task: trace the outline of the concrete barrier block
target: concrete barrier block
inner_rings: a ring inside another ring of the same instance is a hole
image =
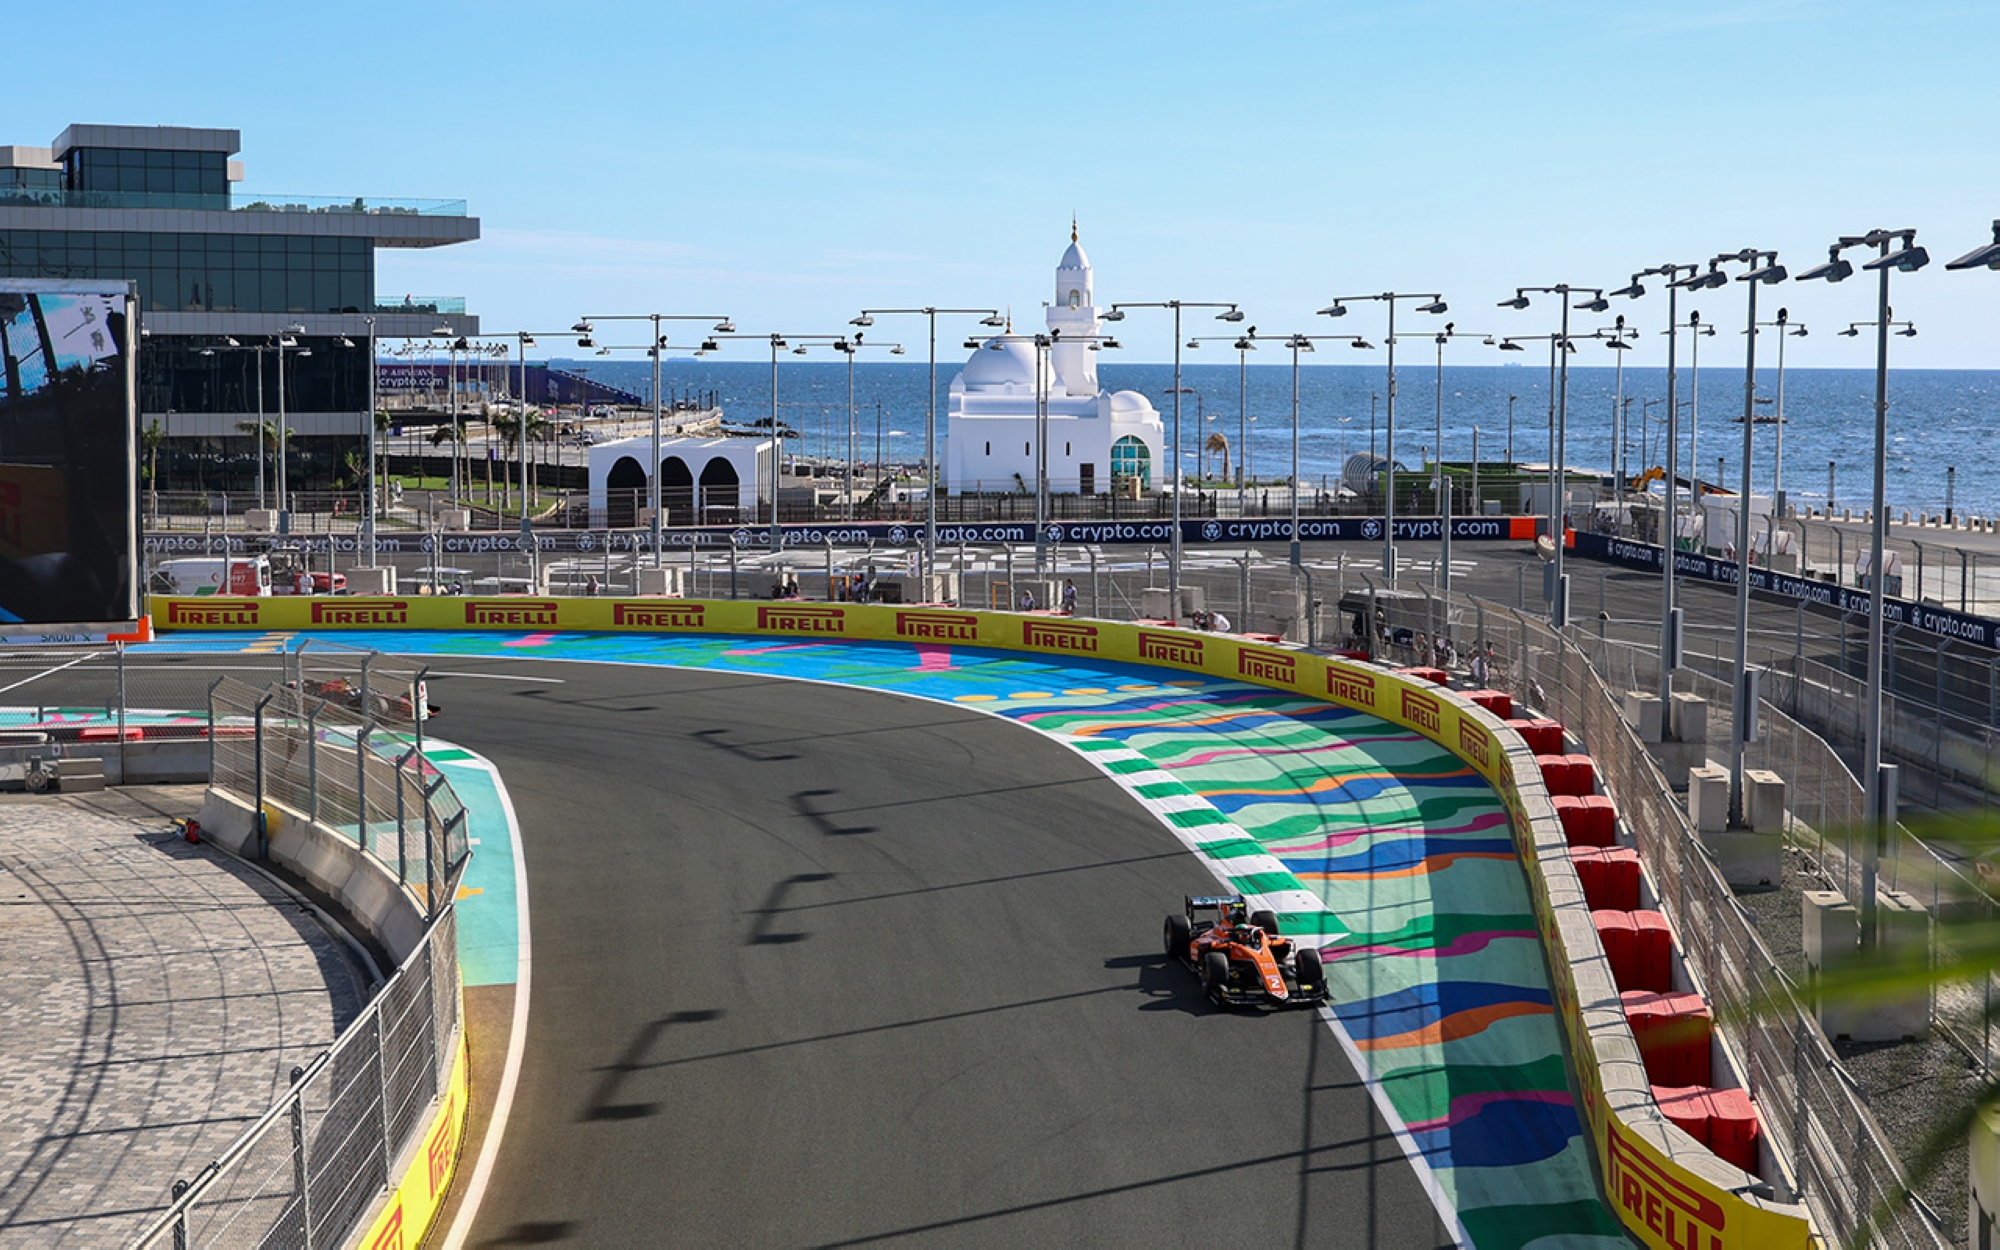
[[[677,596],[683,594],[682,577],[685,570],[678,566],[642,566],[637,569],[637,594],[653,596]]]
[[[1889,1041],[1926,1036],[1930,1012],[1930,991],[1924,988],[1904,997],[1858,1005],[1848,1035],[1857,1041]],[[1915,896],[1903,891],[1882,891],[1878,900],[1878,944],[1883,951],[1928,951],[1931,919],[1927,909]]]
[[[1669,741],[1658,744],[1657,755],[1661,769],[1670,787],[1677,791],[1686,790],[1689,785],[1689,776],[1692,770],[1706,764],[1706,743]]]
[[[1749,888],[1778,885],[1782,877],[1784,843],[1782,833],[1775,831],[1728,829],[1712,830],[1698,824],[1699,836],[1703,846],[1714,859],[1726,882],[1732,887]],[[1722,804],[1726,810],[1727,787],[1726,778],[1723,784]]]
[[[470,518],[471,514],[469,509],[454,509],[449,508],[438,511],[439,524],[444,530],[463,531],[470,528]]]
[[[99,758],[73,755],[53,760],[53,770],[56,789],[64,793],[84,793],[104,790],[106,784],[103,761]]]
[[[206,794],[197,818],[202,828],[204,840],[214,843],[231,853],[244,858],[254,857],[256,852],[251,805],[233,795],[210,788]]]
[[[342,898],[348,879],[354,870],[358,852],[340,844],[341,840],[306,821],[281,812],[279,820],[267,822],[270,857],[297,872],[318,890],[331,897]]]
[[[1696,830],[1702,833],[1720,832],[1727,828],[1729,785],[1729,775],[1727,770],[1715,765],[1705,763],[1688,771],[1688,807],[1690,819]]]
[[[251,531],[267,533],[275,530],[277,514],[275,510],[267,509],[250,509],[245,512],[245,524]]]
[[[1744,806],[1749,827],[1761,833],[1783,834],[1785,827],[1786,801],[1787,794],[1785,781],[1773,771],[1760,769],[1747,769],[1745,773],[1745,787]]]
[[[1677,692],[1671,696],[1668,717],[1672,737],[1682,743],[1705,743],[1707,738],[1707,700],[1693,694]]]
[[[1171,591],[1166,587],[1148,587],[1141,590],[1141,614],[1143,618],[1153,620],[1169,620],[1174,619],[1171,609]]]
[[[1664,738],[1664,706],[1657,695],[1638,691],[1626,691],[1623,698],[1623,715],[1644,743],[1659,744]]]
[[[393,566],[354,566],[346,571],[348,590],[352,595],[393,595],[397,593],[397,569]]]

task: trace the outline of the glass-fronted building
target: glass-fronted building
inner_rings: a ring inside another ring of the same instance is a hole
[[[0,146],[0,277],[135,279],[141,308],[140,429],[159,428],[161,489],[238,492],[255,487],[258,422],[274,432],[282,394],[292,486],[307,490],[343,487],[366,437],[369,323],[380,340],[477,336],[479,326],[460,298],[377,294],[374,263],[378,248],[433,248],[477,239],[480,227],[462,201],[258,194],[243,192],[238,130],[72,124],[48,147]]]

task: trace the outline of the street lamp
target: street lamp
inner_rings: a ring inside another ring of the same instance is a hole
[[[1829,248],[1828,262],[1801,275],[1799,280],[1822,279],[1835,284],[1853,275],[1853,265],[1840,254],[1853,246],[1874,246],[1879,254],[1862,267],[1878,272],[1874,449],[1866,700],[1863,709],[1865,734],[1864,767],[1865,807],[1871,830],[1863,845],[1860,910],[1860,944],[1866,949],[1876,944],[1876,880],[1882,844],[1896,816],[1885,790],[1882,759],[1883,717],[1884,564],[1886,541],[1886,473],[1888,350],[1892,324],[1889,290],[1891,271],[1914,272],[1928,263],[1928,252],[1914,243],[1915,229],[1877,230],[1861,236],[1843,236]],[[1981,253],[1959,258],[1968,267]]]
[[[1785,377],[1785,338],[1790,337],[1806,337],[1808,332],[1805,324],[1790,321],[1788,308],[1780,308],[1775,321],[1756,323],[1759,328],[1776,328],[1778,335],[1777,377],[1775,404],[1776,443],[1774,453],[1774,478],[1773,511],[1781,521],[1786,514],[1786,499],[1782,484],[1782,454],[1783,450]]]
[[[278,530],[280,534],[289,534],[291,521],[288,502],[287,420],[285,380],[285,350],[293,350],[296,356],[311,356],[311,349],[299,346],[295,336],[304,334],[305,326],[296,323],[285,327],[276,340],[278,387],[277,461],[278,465],[276,489],[278,513]],[[369,421],[372,427],[372,412]]]
[[[851,522],[854,518],[854,487],[857,452],[856,441],[857,437],[855,396],[855,355],[864,348],[862,332],[858,331],[847,339],[838,339],[831,346],[847,356],[848,387],[847,460],[844,496],[845,500],[844,517]],[[877,343],[864,346],[885,348],[895,355],[903,355],[906,349],[900,344],[885,344]]]
[[[1232,323],[1242,322],[1244,315],[1235,303],[1169,300],[1141,302],[1137,301],[1116,303],[1104,314],[1103,320],[1115,322],[1124,320],[1128,308],[1156,308],[1171,309],[1174,317],[1174,362],[1173,393],[1174,397],[1172,446],[1169,458],[1173,476],[1172,524],[1169,560],[1169,590],[1172,618],[1177,621],[1180,615],[1180,581],[1182,558],[1182,499],[1184,479],[1181,457],[1182,376],[1181,372],[1182,332],[1182,310],[1188,308],[1221,308],[1215,319]]]
[[[585,316],[572,326],[571,331],[580,335],[579,346],[589,346],[594,321],[649,321],[652,328],[652,341],[648,351],[653,365],[651,458],[648,468],[652,562],[655,568],[662,567],[664,558],[663,511],[661,495],[662,390],[661,353],[670,344],[660,328],[663,321],[697,321],[713,323],[713,332],[722,333],[734,328],[728,316],[647,313],[615,315]],[[584,406],[588,409],[587,389]]]
[[[1669,303],[1666,334],[1668,339],[1662,534],[1662,602],[1659,690],[1662,739],[1672,735],[1668,715],[1671,704],[1673,670],[1679,665],[1681,634],[1681,612],[1675,602],[1676,511],[1678,482],[1677,336],[1680,326],[1677,309],[1680,290],[1701,290],[1721,285],[1728,279],[1713,268],[1704,274],[1697,265],[1670,262],[1634,273],[1629,284],[1611,294],[1635,299],[1644,296],[1643,278],[1656,277],[1665,278]],[[1713,328],[1701,326],[1698,311],[1691,311],[1687,328],[1694,332],[1696,356],[1701,333],[1714,334]]]
[[[1436,465],[1441,547],[1436,580],[1437,589],[1442,596],[1448,597],[1451,589],[1451,485],[1445,469],[1443,450],[1443,352],[1448,341],[1453,338],[1478,338],[1486,345],[1493,345],[1495,341],[1492,335],[1455,331],[1455,323],[1448,322],[1442,331],[1435,334],[1436,354]]]
[[[1565,524],[1567,485],[1566,444],[1567,358],[1573,348],[1569,327],[1569,315],[1572,308],[1599,313],[1608,307],[1603,288],[1580,287],[1566,284],[1537,287],[1517,287],[1515,296],[1499,305],[1519,310],[1528,306],[1528,293],[1555,294],[1561,304],[1561,339],[1562,343],[1556,392],[1552,463],[1550,467],[1550,512],[1549,535],[1554,548],[1545,595],[1550,602],[1550,623],[1560,630],[1568,622],[1568,591],[1564,572]],[[1591,297],[1573,305],[1569,297],[1586,291]]]
[[[1738,574],[1736,616],[1736,674],[1735,705],[1731,721],[1731,768],[1729,819],[1737,828],[1746,825],[1744,770],[1747,745],[1756,711],[1757,691],[1750,674],[1748,656],[1750,591],[1750,511],[1756,380],[1756,298],[1760,287],[1784,281],[1788,271],[1778,262],[1776,251],[1745,250],[1719,256],[1712,263],[1739,263],[1747,269],[1735,279],[1745,284],[1747,299],[1742,461],[1737,512],[1736,542]]]
[[[1236,484],[1239,494],[1239,512],[1243,509],[1242,494],[1246,487],[1250,454],[1248,435],[1247,392],[1247,353],[1255,348],[1256,327],[1252,326],[1242,335],[1201,336],[1191,337],[1186,341],[1189,348],[1194,350],[1203,341],[1228,341],[1239,353],[1239,443],[1236,460]]]
[[[1338,297],[1327,307],[1318,310],[1318,314],[1336,318],[1347,314],[1346,302],[1379,301],[1387,305],[1387,377],[1385,423],[1385,505],[1383,521],[1383,573],[1388,586],[1394,587],[1397,573],[1394,538],[1394,502],[1395,468],[1394,444],[1397,386],[1395,368],[1395,319],[1397,300],[1421,300],[1415,311],[1438,315],[1447,311],[1447,305],[1437,293],[1385,293]]]
[[[927,392],[925,434],[926,510],[923,559],[926,598],[933,597],[937,539],[936,522],[936,500],[937,488],[935,400],[937,391],[936,320],[939,314],[980,316],[980,325],[996,329],[1006,328],[1006,321],[997,310],[980,308],[943,308],[926,306],[917,308],[883,308],[865,309],[848,324],[864,329],[873,326],[875,315],[922,315],[928,319],[929,339],[929,384]]]
[[[1284,344],[1292,353],[1291,450],[1290,497],[1290,562],[1295,571],[1302,566],[1300,509],[1299,500],[1300,468],[1300,353],[1314,351],[1315,341],[1344,341],[1358,349],[1372,349],[1372,344],[1358,336],[1325,334],[1319,335],[1293,334],[1286,337]]]
[[[769,549],[773,556],[782,552],[783,542],[779,514],[780,462],[783,444],[778,419],[778,355],[789,346],[794,354],[805,355],[810,341],[831,345],[841,340],[840,335],[816,334],[787,336],[776,332],[767,334],[714,333],[709,338],[709,342],[721,339],[738,339],[768,342],[770,353],[770,412],[769,421],[772,437],[770,460],[770,506]],[[795,347],[788,340],[798,340]]]

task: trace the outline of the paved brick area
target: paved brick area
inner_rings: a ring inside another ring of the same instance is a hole
[[[207,846],[189,846],[173,832],[168,817],[192,814],[200,802],[200,787],[128,787],[75,796],[0,796],[0,1247],[123,1245],[166,1207],[174,1180],[192,1177],[255,1120],[288,1084],[290,1071],[324,1048],[365,1003],[369,978],[346,946],[305,909],[260,875]]]

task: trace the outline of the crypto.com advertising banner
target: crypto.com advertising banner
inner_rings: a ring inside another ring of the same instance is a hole
[[[137,465],[136,386],[131,283],[0,278],[0,627],[127,623],[137,617],[135,562]]]

